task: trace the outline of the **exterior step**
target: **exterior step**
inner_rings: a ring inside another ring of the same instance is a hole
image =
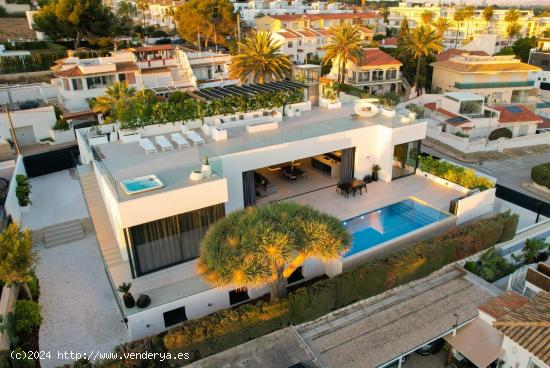
[[[45,245],[47,247],[69,243],[78,240],[83,239],[85,236],[84,230],[82,224],[80,220],[76,220],[68,222],[57,225],[50,226],[43,229],[43,233],[44,237]]]

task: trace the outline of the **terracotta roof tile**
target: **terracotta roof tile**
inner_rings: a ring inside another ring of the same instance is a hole
[[[380,41],[380,46],[397,46],[397,41],[398,41],[397,37],[389,37],[391,38],[387,38]]]
[[[161,45],[142,46],[144,47],[129,48],[128,50],[135,52],[157,51],[166,50],[170,50],[175,49],[175,46],[170,44],[159,44]]]
[[[531,122],[535,122],[542,123],[544,119],[530,110],[524,105],[491,105],[490,107],[496,110],[500,111],[499,123],[514,123]]]
[[[401,66],[402,64],[400,61],[394,58],[390,55],[377,48],[370,48],[364,50],[363,55],[363,61],[360,66],[381,66],[390,65]]]
[[[437,108],[436,102],[430,102],[432,103],[427,103],[423,106],[429,109],[437,112],[444,116],[445,116],[450,119],[456,118],[461,116],[453,113],[445,109],[441,108]],[[445,122],[454,126],[460,126],[469,123],[471,123],[471,121],[465,118],[463,120],[451,121],[448,120]]]
[[[527,350],[536,357],[546,364],[550,364],[550,326],[550,293],[541,292],[530,301],[517,309],[510,312],[493,323],[493,326],[499,330],[509,338]]]
[[[482,305],[477,309],[491,316],[496,319],[500,318],[512,311],[517,309],[526,304],[529,300],[525,297],[513,292],[507,292],[503,294],[490,300],[489,302]]]
[[[67,78],[76,77],[96,75],[109,74],[115,72],[123,72],[130,71],[139,70],[139,68],[135,63],[131,62],[122,62],[120,63],[116,63],[116,71],[106,72],[101,72],[85,74],[82,71],[78,66],[74,66],[68,69],[55,71],[55,75],[59,77]]]

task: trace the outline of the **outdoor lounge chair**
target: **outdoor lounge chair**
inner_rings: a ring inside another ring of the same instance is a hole
[[[160,146],[162,150],[162,151],[173,150],[173,145],[168,141],[164,135],[158,135],[160,136],[156,136],[155,139],[156,144]]]
[[[188,147],[190,146],[188,141],[179,133],[172,133],[171,135],[171,139],[180,149],[183,148]]]
[[[156,153],[157,151],[156,147],[153,144],[148,138],[141,138],[139,142],[140,147],[146,152],[146,154],[152,153]]]
[[[187,137],[192,141],[195,146],[201,144],[205,144],[205,142],[203,138],[196,132],[192,130],[189,130],[187,133]]]

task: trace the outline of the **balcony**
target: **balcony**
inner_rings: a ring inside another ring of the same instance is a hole
[[[460,89],[476,89],[499,88],[522,87],[534,87],[534,81],[521,81],[519,82],[504,82],[482,83],[465,83],[455,82],[455,88]]]

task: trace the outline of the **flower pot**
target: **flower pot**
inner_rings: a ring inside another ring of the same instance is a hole
[[[136,303],[134,298],[132,294],[130,293],[124,293],[123,296],[123,301],[126,308],[132,308],[134,307]]]
[[[196,181],[203,179],[203,174],[202,172],[193,171],[190,175],[190,179]]]
[[[379,177],[378,176],[378,171],[373,171],[372,174],[372,181],[376,181],[374,182],[378,181]]]
[[[204,177],[206,178],[210,177],[212,173],[211,166],[210,164],[203,164],[201,168],[201,171]]]
[[[383,116],[390,117],[395,117],[396,113],[396,110],[392,109],[387,108],[389,107],[384,107],[381,112]]]
[[[143,294],[138,297],[136,304],[138,308],[145,308],[150,305],[151,301],[151,299],[148,295],[144,294]]]

